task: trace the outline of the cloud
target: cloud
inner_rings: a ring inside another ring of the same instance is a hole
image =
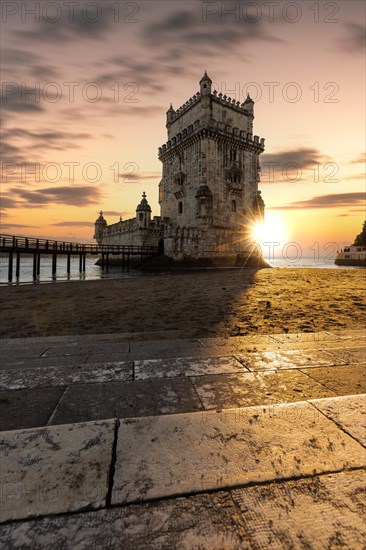
[[[357,157],[356,157],[352,160],[351,160],[349,164],[362,164],[366,163],[366,153],[362,153]]]
[[[123,216],[127,214],[128,214],[128,212],[122,211],[123,212],[111,211],[104,211],[103,209],[103,215],[106,216]]]
[[[18,207],[19,203],[15,198],[7,194],[3,193],[1,193],[0,202],[0,208],[3,209],[9,209]]]
[[[216,50],[218,46],[232,50],[236,45],[250,41],[257,40],[268,42],[282,42],[284,41],[271,35],[260,20],[248,21],[249,17],[240,17],[237,23],[233,16],[228,15],[226,21],[222,21],[222,12],[218,10],[211,14],[203,15],[203,5],[198,2],[192,4],[191,10],[183,9],[168,13],[157,22],[149,23],[143,28],[143,36],[148,43],[156,45],[162,44],[169,49],[171,44],[175,58],[184,52],[179,50],[179,46],[196,46],[208,52],[213,46]]]
[[[264,166],[271,164],[276,164],[279,169],[281,169],[289,163],[293,163],[302,168],[306,168],[314,166],[317,163],[324,161],[324,155],[318,150],[314,148],[298,148],[300,149],[284,150],[271,154],[263,154],[260,160],[261,165]]]
[[[310,199],[302,201],[295,201],[286,205],[269,208],[272,210],[289,210],[302,209],[335,208],[345,208],[351,206],[363,205],[365,200],[365,193],[359,192],[355,192],[353,193],[349,193],[331,194],[316,196]]]
[[[101,202],[102,198],[102,193],[98,187],[78,185],[70,187],[64,186],[38,189],[33,191],[16,188],[12,190],[11,194],[17,202],[17,207],[25,207],[30,208],[43,206],[51,204],[59,204],[84,207],[93,204],[97,204]]]
[[[25,228],[23,227],[30,228],[38,228],[42,226],[36,226],[25,224],[7,223],[2,223],[1,226],[1,230],[5,230],[4,229],[8,230],[14,228]]]
[[[132,181],[141,180],[160,180],[161,178],[161,172],[150,172],[140,173],[124,172],[126,173],[122,173],[118,174],[118,177],[121,178]]]
[[[55,223],[49,224],[53,226],[64,227],[87,227],[94,226],[94,223],[90,221],[66,221],[62,222]]]
[[[60,8],[60,17],[54,21],[50,21],[53,15],[47,13],[45,17],[42,13],[39,23],[34,23],[31,30],[25,30],[17,31],[17,36],[28,41],[62,43],[81,39],[100,40],[111,31],[113,25],[118,25],[118,22],[114,23],[114,14],[109,5],[104,5],[100,2],[90,2],[85,4],[82,8],[75,6],[69,11],[65,8]],[[91,4],[86,10],[86,4]]]
[[[1,107],[2,111],[9,111],[13,113],[39,113],[45,110],[44,109],[37,95],[33,93],[26,93],[24,88],[22,91],[22,85],[12,82],[4,82],[2,87],[1,100]]]
[[[366,28],[364,24],[350,22],[345,24],[346,34],[343,39],[338,43],[342,50],[345,50],[354,53],[360,52],[358,53],[364,52],[365,46],[365,40]]]

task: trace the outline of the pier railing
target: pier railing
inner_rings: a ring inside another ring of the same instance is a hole
[[[59,241],[47,239],[0,234],[0,253],[8,254],[9,258],[8,267],[8,280],[12,282],[13,276],[13,259],[14,253],[16,260],[16,278],[19,278],[20,272],[20,254],[33,254],[33,278],[38,279],[40,272],[40,261],[41,255],[52,255],[52,275],[55,276],[57,268],[57,255],[67,255],[67,273],[70,274],[70,260],[71,256],[79,256],[79,272],[85,273],[85,261],[86,255],[99,255],[101,267],[108,272],[109,268],[109,256],[120,256],[122,269],[130,269],[130,256],[140,256],[142,261],[143,257],[153,256],[158,254],[158,247],[146,245],[100,245],[93,243],[80,243]]]
[[[52,253],[56,252],[60,254],[97,254],[108,253],[115,254],[146,255],[153,255],[158,253],[158,246],[153,246],[143,245],[139,246],[135,245],[100,245],[93,243],[80,243],[59,241],[30,237],[8,235],[0,234],[0,252],[27,252],[32,253],[36,252],[53,254]]]

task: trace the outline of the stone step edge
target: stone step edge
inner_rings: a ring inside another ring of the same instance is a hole
[[[55,429],[61,426],[90,425],[100,422],[104,422],[113,421],[117,423],[118,427],[126,421],[137,420],[161,417],[171,417],[185,415],[189,414],[193,416],[203,415],[228,414],[234,411],[266,409],[270,409],[274,407],[285,409],[286,408],[292,408],[299,407],[304,404],[315,404],[321,402],[338,402],[348,400],[352,398],[366,398],[366,393],[364,394],[354,394],[330,397],[312,399],[301,401],[285,403],[272,403],[268,405],[252,405],[233,408],[212,409],[208,410],[194,411],[189,413],[185,412],[174,413],[170,413],[162,415],[149,415],[141,417],[136,417],[120,418],[114,417],[102,419],[70,423],[40,426],[32,428],[23,428],[16,430],[6,430],[0,432],[1,436],[9,435],[14,433],[38,431],[43,428],[46,429]]]
[[[0,338],[0,345],[16,344],[15,345],[24,343],[28,344],[33,343],[58,343],[63,344],[67,342],[71,343],[86,342],[104,341],[108,342],[113,341],[131,342],[136,341],[141,337],[145,337],[149,335],[167,334],[169,331],[144,332],[140,332],[81,334],[74,334],[58,336],[35,336],[15,338]],[[274,339],[277,341],[293,335],[314,335],[314,340],[316,340],[316,336],[325,335],[330,335],[340,339],[347,337],[352,337],[352,332],[358,335],[363,334],[362,338],[366,338],[366,332],[361,329],[351,329],[340,331],[321,331],[309,333],[307,332],[248,334],[244,336],[228,336],[222,338],[223,342],[227,342],[240,339],[240,340],[257,341],[261,339]],[[161,339],[161,338],[149,340],[142,338],[140,342],[155,342],[157,341],[168,342],[172,340],[194,340],[201,341],[215,339],[219,339],[221,336],[214,335],[203,337],[177,338],[172,331],[171,335],[174,338]]]

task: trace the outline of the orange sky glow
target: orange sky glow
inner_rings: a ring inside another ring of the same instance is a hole
[[[262,170],[260,186],[269,220],[281,227],[281,246],[293,240],[309,252],[316,242],[326,254],[328,243],[349,244],[360,231],[364,219],[365,115],[364,97],[365,83],[364,3],[356,1],[322,2],[208,2],[190,1],[80,2],[61,4],[57,11],[54,2],[2,2],[2,172],[1,181],[2,233],[92,242],[94,221],[102,208],[108,223],[134,216],[142,192],[146,191],[154,215],[160,215],[157,192],[162,170],[156,151],[166,141],[165,114],[171,102],[176,109],[198,90],[200,77],[206,69],[217,90],[241,102],[249,92],[255,103],[254,133],[265,138],[265,152],[260,158]]]

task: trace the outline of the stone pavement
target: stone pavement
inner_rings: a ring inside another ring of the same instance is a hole
[[[0,548],[121,549],[172,548],[187,549],[284,548],[365,548],[365,447],[366,443],[365,374],[366,332],[354,331],[181,340],[147,339],[147,334],[122,334],[2,340],[0,349],[1,459]]]

